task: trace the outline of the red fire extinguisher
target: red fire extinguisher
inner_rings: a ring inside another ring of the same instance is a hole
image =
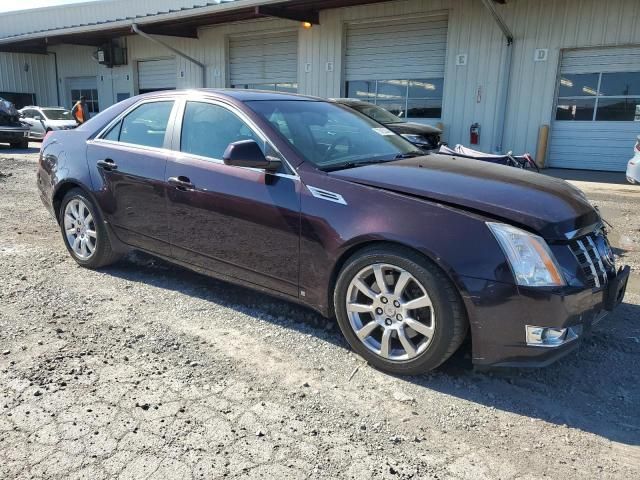
[[[479,144],[480,136],[480,131],[481,129],[479,123],[475,123],[471,125],[470,130],[470,144],[473,145],[477,145]]]

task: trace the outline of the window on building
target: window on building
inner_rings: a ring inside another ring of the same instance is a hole
[[[433,78],[432,79],[376,80],[350,81],[346,83],[346,91],[347,97],[369,102],[377,105],[404,119],[426,119],[431,118],[436,119],[441,118],[444,78]]]
[[[173,101],[156,102],[144,103],[131,112],[122,120],[118,138],[120,142],[144,146],[160,148],[164,145],[164,140],[169,118],[173,107]],[[111,140],[116,140],[112,130],[105,136]]]
[[[33,93],[2,92],[1,92],[0,93],[0,97],[14,104],[16,109],[21,109],[26,106],[37,105],[36,100],[36,95]]]
[[[256,84],[240,84],[232,85],[232,88],[245,89],[250,89],[272,91],[287,93],[298,93],[298,83],[258,83]]]
[[[560,77],[558,88],[558,97],[556,111],[556,120],[577,121],[640,121],[640,72],[622,72],[612,73],[565,74]]]
[[[87,110],[91,114],[99,113],[100,109],[98,99],[98,93],[97,89],[72,89],[71,92],[72,104],[75,104],[83,95],[86,99]]]

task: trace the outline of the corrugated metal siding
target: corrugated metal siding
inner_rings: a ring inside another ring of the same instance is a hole
[[[177,84],[177,78],[176,59],[173,57],[165,59],[141,61],[138,62],[138,82],[139,90],[175,89]]]
[[[624,171],[628,160],[633,156],[633,148],[637,137],[640,133],[640,123],[626,122],[566,122],[555,122],[552,131],[549,153],[549,166],[560,168],[589,169],[615,171]]]
[[[446,51],[448,18],[446,14],[431,16],[413,16],[401,18],[392,21],[351,23],[346,26],[346,38],[344,72],[345,80],[376,80],[444,77]]]
[[[230,85],[273,83],[278,82],[285,83],[296,83],[298,70],[298,29],[281,32],[276,32],[258,35],[234,35],[229,37],[229,79]]]
[[[204,1],[190,0],[106,0],[43,8],[7,13],[3,13],[0,17],[0,38],[62,28],[71,28],[84,25],[93,25],[102,23],[142,18],[152,15],[181,11],[181,10],[226,3],[230,3],[237,0]]]
[[[577,49],[564,51],[562,55],[561,67],[560,69],[561,73],[570,74],[609,72],[640,71],[640,46],[637,47]]]
[[[269,19],[201,28],[199,40],[171,38],[163,38],[186,53],[207,64],[207,86],[224,87],[227,81],[228,35],[287,28],[298,29],[298,81],[300,93],[330,97],[341,96],[344,86],[343,52],[347,25],[360,21],[393,19],[398,17],[448,14],[448,23],[443,118],[446,140],[452,143],[468,143],[469,127],[474,121],[482,125],[480,149],[491,150],[496,132],[497,104],[502,78],[500,74],[501,59],[506,49],[502,34],[479,0],[399,0],[370,5],[320,11],[320,24],[308,30],[299,28],[299,22]],[[515,40],[504,146],[507,150],[535,152],[539,127],[552,121],[555,90],[561,50],[571,48],[640,45],[640,0],[610,0],[606,3],[599,0],[512,0],[505,5],[496,5],[515,35]],[[116,91],[135,84],[132,68],[136,61],[170,55],[165,49],[138,37],[128,37],[129,66],[111,71],[98,67],[82,47],[56,47],[62,64],[73,70],[92,68],[98,79],[101,102],[105,104],[103,97],[115,99]],[[201,86],[201,75],[198,67],[178,57],[177,70],[185,75],[178,78],[177,88]],[[550,49],[547,62],[533,62],[536,48]],[[455,66],[456,54],[466,54],[469,62],[464,66]],[[60,77],[67,75],[61,65]],[[180,1],[165,0],[174,5]],[[144,0],[148,7],[152,2]]]
[[[34,93],[39,104],[46,106],[56,106],[58,102],[56,89],[54,60],[52,55],[39,55],[8,53],[0,53],[0,92]]]

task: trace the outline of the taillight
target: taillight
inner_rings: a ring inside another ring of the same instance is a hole
[[[636,143],[635,147],[636,151],[640,152],[640,139],[638,139],[638,141]]]

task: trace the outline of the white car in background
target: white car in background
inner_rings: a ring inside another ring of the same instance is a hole
[[[640,135],[638,135],[636,143],[634,149],[634,156],[628,163],[626,175],[628,182],[633,184],[640,183]]]
[[[21,121],[30,125],[29,139],[43,139],[49,131],[58,130],[64,130],[76,128],[77,124],[70,111],[61,107],[48,107],[26,106],[19,111],[22,115]]]

